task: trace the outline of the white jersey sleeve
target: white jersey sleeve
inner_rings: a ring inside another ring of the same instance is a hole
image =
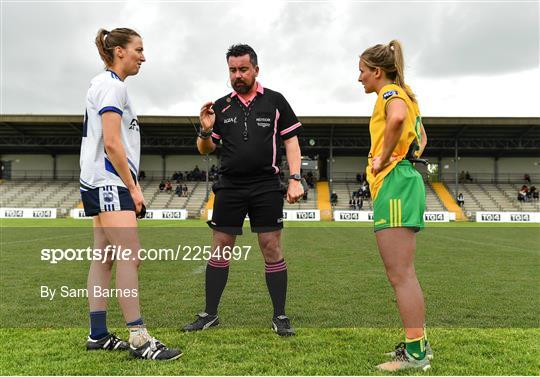
[[[98,109],[98,114],[101,115],[108,111],[112,111],[118,113],[119,115],[123,115],[124,109],[127,103],[127,89],[123,82],[119,81],[113,81],[105,84],[101,82],[101,84],[94,93],[95,108]]]

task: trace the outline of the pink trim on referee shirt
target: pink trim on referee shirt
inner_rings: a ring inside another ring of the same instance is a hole
[[[211,135],[213,138],[220,139],[221,139],[221,136],[214,132],[213,131]]]
[[[257,83],[256,92],[251,96],[247,99],[245,99],[241,96],[235,91],[233,90],[232,94],[230,96],[231,98],[238,95],[238,97],[246,107],[247,107],[252,100],[256,97],[257,93],[264,94],[264,89],[262,85],[258,82]]]
[[[281,131],[280,130],[280,135],[282,136],[288,133],[301,126],[302,124],[299,122],[295,124]]]
[[[232,106],[230,105],[226,106],[223,110],[222,108],[221,113],[223,113]]]
[[[277,108],[276,111],[275,119],[274,123],[273,140],[273,152],[272,167],[277,175],[279,173],[279,169],[276,165],[276,151],[277,153],[276,141],[277,127],[278,121],[280,114]]]

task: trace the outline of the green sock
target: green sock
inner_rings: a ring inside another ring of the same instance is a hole
[[[425,338],[423,335],[422,337],[414,339],[406,339],[406,351],[412,356],[416,359],[419,360],[423,359],[426,355],[425,344]]]

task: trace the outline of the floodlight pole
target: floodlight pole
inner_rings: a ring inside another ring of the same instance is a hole
[[[164,154],[161,155],[162,159],[162,180],[165,180],[166,178],[166,155]]]
[[[57,180],[57,155],[55,154],[52,155],[53,161],[53,180]]]
[[[329,157],[328,170],[329,184],[330,194],[332,194],[333,190],[333,139],[334,127],[332,124],[330,131],[330,142]]]
[[[458,195],[459,191],[459,181],[458,176],[459,172],[458,159],[458,140],[456,137],[455,142],[455,158],[454,156],[455,162],[455,192],[454,199],[456,199]]]

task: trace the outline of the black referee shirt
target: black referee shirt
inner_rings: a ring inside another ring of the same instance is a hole
[[[281,157],[281,144],[283,140],[296,136],[301,132],[302,126],[289,104],[282,94],[261,86],[257,82],[257,93],[253,100],[246,106],[236,92],[230,94],[217,100],[213,106],[216,118],[212,134],[213,143],[219,145],[221,141],[221,164],[219,173],[227,177],[236,178],[253,178],[276,175],[280,173]]]

